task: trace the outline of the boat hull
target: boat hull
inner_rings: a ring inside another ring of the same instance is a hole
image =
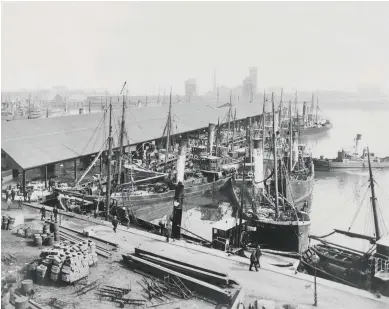
[[[333,125],[331,124],[326,124],[326,125],[319,127],[315,127],[301,128],[300,131],[300,136],[306,136],[319,134],[324,132],[328,131],[333,128]]]
[[[353,161],[338,162],[333,160],[319,159],[313,159],[314,165],[316,170],[325,171],[335,170],[342,169],[368,169],[368,164],[367,160]],[[371,162],[371,167],[374,168],[389,168],[389,161],[373,162],[375,161]]]
[[[256,229],[251,232],[251,240],[257,244],[261,245],[261,248],[289,252],[296,252],[300,254],[308,249],[309,241],[308,237],[310,230],[311,221],[292,221],[294,222],[286,221],[268,221],[258,219],[249,224]]]

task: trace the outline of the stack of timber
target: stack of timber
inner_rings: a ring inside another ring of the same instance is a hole
[[[94,237],[93,236],[93,241],[89,238],[92,238],[92,237],[87,237],[83,236],[83,234],[68,228],[62,227],[60,234],[61,239],[68,241],[74,244],[75,243],[86,241],[92,241],[95,245],[95,250],[97,254],[103,257],[108,258],[112,256],[112,251],[116,249],[117,245],[113,243],[107,242],[100,240],[96,237]]]
[[[203,268],[195,266],[140,249],[136,248],[134,254],[123,254],[123,261],[129,265],[134,270],[149,274],[161,280],[168,289],[166,290],[177,294],[182,298],[187,299],[194,296],[193,290],[209,299],[212,299],[218,303],[229,304],[232,299],[231,292],[224,289],[231,286],[232,283],[236,284],[236,282],[228,278],[226,274],[220,273]],[[153,285],[147,283],[145,290],[149,291],[149,299],[152,297],[162,297],[163,294],[158,295],[158,289],[153,290]],[[154,296],[152,293],[154,291]]]

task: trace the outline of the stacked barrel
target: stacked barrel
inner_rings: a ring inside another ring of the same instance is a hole
[[[15,218],[14,217],[4,216],[2,218],[1,229],[4,230],[12,230],[14,226],[15,220]]]

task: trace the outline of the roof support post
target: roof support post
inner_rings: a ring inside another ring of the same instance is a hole
[[[47,190],[48,178],[48,168],[46,164],[45,166],[45,187]]]
[[[74,179],[77,180],[77,159],[74,159]]]
[[[26,191],[26,170],[23,169],[22,172],[22,189],[24,195]]]

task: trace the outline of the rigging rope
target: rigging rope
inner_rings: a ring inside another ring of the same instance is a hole
[[[350,224],[350,225],[348,230],[349,232],[352,227],[361,209],[366,196],[368,192],[368,190],[370,186],[369,185],[366,189],[366,191],[361,202],[360,203],[356,213],[355,214]]]
[[[86,145],[82,151],[81,154],[83,154],[86,148],[89,144],[91,140],[96,132],[96,131],[99,127],[101,129],[100,125],[101,125],[104,119],[105,115],[103,115],[103,116],[100,120],[98,124],[98,125],[93,132],[92,136],[91,136]]]

